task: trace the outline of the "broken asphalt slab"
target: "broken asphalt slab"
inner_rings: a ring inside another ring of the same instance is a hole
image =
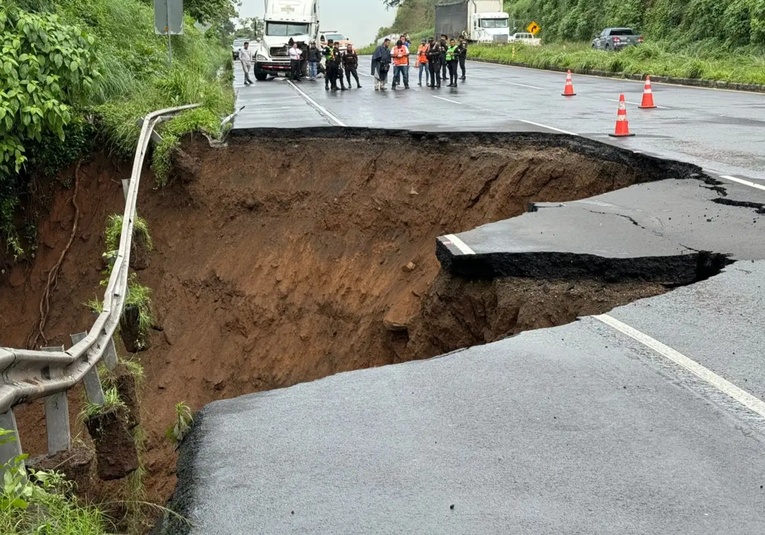
[[[592,278],[610,281],[627,279],[659,281],[669,284],[686,284],[713,274],[730,261],[762,259],[765,255],[761,240],[756,239],[764,222],[759,204],[765,201],[765,193],[735,184],[714,185],[702,180],[682,179],[640,184],[584,200],[561,203],[537,203],[532,205],[529,212],[519,217],[488,224],[466,232],[440,237],[437,241],[437,254],[444,268],[463,277],[526,276],[545,278]]]

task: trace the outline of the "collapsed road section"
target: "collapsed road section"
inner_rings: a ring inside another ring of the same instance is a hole
[[[693,168],[562,137],[468,135],[464,146],[429,135],[356,131],[344,143],[359,135],[384,152],[360,179],[349,179],[338,166],[336,191],[316,204],[345,213],[345,225],[329,225],[341,235],[314,237],[328,216],[304,222],[308,238],[324,245],[338,239],[348,248],[356,215],[369,214],[360,226],[371,225],[362,274],[348,271],[343,253],[327,265],[312,264],[317,273],[344,270],[319,290],[338,299],[314,315],[316,341],[330,327],[331,352],[367,368],[375,354],[398,362],[459,350],[436,359],[343,374],[291,388],[212,403],[204,408],[182,449],[177,490],[171,505],[191,520],[191,524],[168,518],[162,533],[246,533],[256,523],[264,532],[363,533],[657,533],[669,530],[712,534],[731,525],[744,534],[762,531],[762,471],[751,470],[750,458],[763,454],[765,412],[754,413],[715,387],[724,375],[762,390],[763,374],[754,372],[757,344],[745,342],[732,349],[724,333],[734,323],[738,332],[762,314],[747,317],[747,301],[736,296],[736,289],[762,282],[764,248],[732,235],[758,222],[758,206],[716,200],[738,196]],[[321,318],[321,311],[339,311],[342,297],[354,291],[348,277],[361,288],[385,279],[364,319],[341,331],[351,315]],[[704,361],[706,382],[669,358],[674,350],[657,342],[652,333]],[[433,267],[421,286],[394,285],[426,267],[433,250],[432,231],[438,235],[437,254],[443,268]],[[421,148],[412,138],[438,149],[418,171],[406,157]],[[291,147],[308,149],[327,140],[308,134]],[[618,317],[640,325],[645,331],[612,329]],[[737,318],[716,326],[717,302]],[[384,256],[379,239],[402,235]],[[432,217],[430,226],[417,226],[409,214]],[[353,339],[364,331],[382,333],[384,338]],[[382,223],[375,210],[400,226],[376,228]],[[582,185],[578,195],[566,189],[569,181]],[[604,315],[616,305],[648,297]],[[307,351],[299,362],[310,362],[317,357]],[[449,173],[439,164],[452,158]],[[294,239],[305,251],[317,248]],[[600,314],[571,324],[580,315]],[[420,200],[431,210],[414,210]],[[484,153],[470,165],[475,149]],[[547,177],[530,172],[548,168]],[[613,185],[615,175],[629,184]]]
[[[416,132],[324,128],[295,130],[236,130],[225,146],[211,147],[203,137],[188,139],[173,158],[174,179],[168,187],[155,192],[148,180],[140,197],[139,212],[148,222],[156,250],[140,278],[152,291],[156,319],[148,349],[139,355],[146,373],[145,405],[153,408],[146,421],[148,486],[159,497],[168,497],[174,482],[175,453],[163,436],[180,400],[196,409],[213,400],[290,386],[341,372],[430,357],[461,348],[493,341],[530,329],[559,325],[714,275],[728,260],[701,247],[682,247],[634,264],[630,270],[610,268],[617,264],[592,263],[598,270],[570,272],[563,261],[548,261],[543,273],[487,271],[477,264],[452,270],[439,244],[440,263],[433,252],[437,237],[486,227],[486,223],[524,220],[531,205],[568,202],[634,187],[647,187],[670,180],[710,193],[706,178],[696,166],[654,158],[576,137],[527,133],[506,134],[462,133],[457,136]],[[75,244],[73,258],[100,266],[101,245],[93,240]],[[44,437],[35,438],[37,416],[29,415],[20,422],[27,449],[44,443]],[[82,303],[92,297],[92,286],[73,285],[67,302]],[[40,299],[20,286],[3,298],[29,301],[31,311]],[[34,321],[23,316],[3,319],[10,331],[19,331]],[[51,320],[50,333],[71,329],[64,315]],[[749,210],[741,207],[713,205],[720,210]],[[480,245],[461,234],[478,251]]]

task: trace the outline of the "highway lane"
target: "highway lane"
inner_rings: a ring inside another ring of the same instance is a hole
[[[363,89],[343,92],[326,92],[322,81],[296,83],[300,90],[348,126],[419,129],[437,131],[481,130],[508,131],[538,130],[571,132],[640,151],[698,164],[712,173],[765,181],[765,95],[761,94],[654,84],[655,99],[660,109],[640,110],[636,107],[642,96],[643,82],[587,76],[574,76],[576,97],[566,98],[560,96],[566,76],[560,73],[474,62],[468,62],[468,79],[457,88],[432,89],[417,86],[413,76],[410,90],[375,92],[369,74],[369,58],[362,58],[360,68]],[[293,103],[299,95],[288,96],[283,80],[258,83],[240,92],[239,101],[252,107],[269,106],[273,95],[270,85],[282,88],[278,98]],[[616,139],[607,136],[614,128],[619,93],[627,96],[630,125],[636,137]],[[235,127],[299,125],[283,118],[250,114],[248,119],[239,118]],[[315,113],[306,109],[305,116]]]
[[[699,250],[730,254],[737,261],[710,279],[560,327],[536,331],[424,361],[341,374],[307,384],[213,403],[201,410],[196,427],[182,446],[175,506],[194,523],[177,532],[199,534],[276,533],[469,533],[760,534],[765,532],[765,412],[765,376],[762,356],[764,311],[765,247],[760,239],[764,190],[734,183],[725,186],[727,204],[715,203],[724,194],[694,179],[643,184],[573,203],[544,203],[537,212],[458,234],[478,252],[514,251],[525,235],[534,236],[535,247],[631,258],[681,254]],[[323,82],[296,84],[301,93],[282,80],[240,89],[239,103],[248,105],[235,127],[338,125],[435,130],[566,130],[611,143],[703,165],[707,170],[762,180],[763,96],[656,85],[657,102],[668,109],[629,112],[635,138],[613,140],[604,135],[613,128],[618,93],[623,90],[634,104],[640,97],[641,83],[576,76],[577,98],[563,99],[561,74],[470,63],[469,81],[457,89],[374,92],[371,87],[342,93],[324,92]],[[713,102],[723,111],[717,117],[707,106]]]
[[[193,522],[192,535],[263,533],[462,534],[466,533],[601,534],[729,533],[758,535],[765,530],[765,471],[760,460],[765,453],[765,409],[743,405],[746,390],[762,394],[761,336],[742,346],[742,365],[731,365],[732,350],[719,351],[726,341],[765,320],[765,309],[735,294],[765,280],[765,262],[754,262],[688,288],[614,310],[610,319],[639,320],[650,335],[634,339],[597,318],[586,318],[567,326],[524,333],[516,337],[434,359],[342,374],[294,387],[211,403],[203,411],[189,441],[184,444],[179,465],[181,485],[194,486],[180,505]],[[653,336],[704,356],[708,381],[644,344]],[[703,327],[716,321],[710,299],[722,295],[730,316],[746,315],[746,323],[731,330]],[[728,375],[744,391],[726,395],[716,373]],[[653,322],[644,319],[654,306],[658,309]]]

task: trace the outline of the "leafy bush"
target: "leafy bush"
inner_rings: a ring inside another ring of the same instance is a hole
[[[21,455],[0,466],[0,470],[4,475],[0,489],[0,532],[4,535],[52,534],[63,535],[105,535],[103,514],[97,508],[80,506],[69,498],[72,493],[72,483],[65,480],[62,475],[51,471],[26,471],[23,462],[27,455]],[[0,429],[0,443],[6,443],[15,439],[10,431]]]
[[[77,118],[76,111],[87,102],[100,75],[96,67],[95,55],[91,49],[95,38],[77,27],[63,24],[56,14],[38,14],[26,12],[11,2],[0,6],[0,42],[2,46],[0,60],[1,75],[0,80],[0,227],[17,257],[23,252],[13,224],[13,218],[22,185],[18,180],[18,176],[28,159],[28,147],[33,144],[40,147],[54,139],[63,143],[67,127]]]
[[[112,152],[124,158],[132,157],[140,130],[139,121],[148,112],[165,107],[198,102],[220,120],[234,109],[230,50],[221,44],[220,33],[205,35],[195,27],[191,18],[185,19],[184,36],[173,36],[174,65],[168,69],[167,39],[154,34],[153,3],[149,0],[0,0],[0,185],[0,231],[17,259],[24,253],[15,226],[19,197],[27,190],[31,173],[38,170],[47,175],[53,174],[89,152],[96,134]],[[233,5],[231,0],[215,0],[215,5],[226,5],[226,9],[211,8],[211,2],[197,0],[186,3],[186,9],[223,25],[222,15]]]

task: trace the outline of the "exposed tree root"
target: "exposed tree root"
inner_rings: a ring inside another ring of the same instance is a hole
[[[48,341],[44,333],[50,308],[50,296],[57,286],[59,272],[64,260],[74,241],[77,232],[80,216],[80,209],[77,203],[77,198],[79,186],[79,174],[81,162],[78,161],[75,168],[75,178],[74,193],[71,201],[75,211],[74,219],[68,243],[60,255],[58,260],[51,270],[48,275],[46,286],[41,298],[39,308],[40,315],[36,328],[30,335],[27,341],[27,347],[30,349],[37,347],[40,339],[47,345]]]

